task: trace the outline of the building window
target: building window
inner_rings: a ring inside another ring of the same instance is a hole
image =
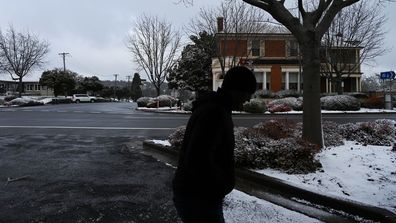
[[[251,45],[252,56],[260,56],[260,40],[252,40],[252,47]]]
[[[297,72],[290,72],[289,75],[289,88],[290,90],[294,90],[297,91],[298,89],[298,77],[299,73]]]
[[[260,72],[255,72],[256,81],[257,83],[256,90],[262,90],[263,88],[263,77],[264,73]]]
[[[265,76],[266,74],[266,89],[269,90],[270,90],[271,80],[271,72],[266,72]]]
[[[291,57],[297,57],[298,55],[298,42],[294,40],[290,40],[292,41],[289,41],[288,48],[288,56]]]

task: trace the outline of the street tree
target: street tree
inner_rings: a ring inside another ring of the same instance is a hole
[[[29,74],[29,72],[35,69],[40,68],[44,65],[45,61],[44,60],[46,55],[49,51],[49,44],[47,41],[39,39],[39,37],[27,31],[25,32],[19,32],[15,30],[13,26],[10,25],[8,29],[4,34],[0,28],[0,71],[10,74],[12,79],[19,81],[18,90],[19,88],[19,96],[21,97],[23,90],[23,83],[22,81],[25,76]]]
[[[96,93],[102,90],[104,86],[103,85],[101,82],[98,77],[94,76],[90,77],[85,77],[83,78],[81,84],[80,82],[81,88],[81,90],[85,91],[83,92],[87,92],[89,91],[95,93]]]
[[[135,101],[139,98],[142,97],[142,91],[141,87],[142,85],[142,81],[140,77],[139,73],[135,73],[133,79],[132,78],[131,92],[130,92],[132,100]]]
[[[344,9],[337,14],[329,29],[325,34],[322,40],[322,44],[321,61],[322,59],[321,75],[325,77],[335,84],[335,89],[338,94],[343,94],[342,82],[353,74],[360,74],[359,68],[361,64],[373,62],[376,57],[383,55],[386,51],[384,43],[385,30],[384,25],[386,21],[382,5],[372,1],[361,1],[353,5]],[[360,54],[357,53],[356,49],[360,49]]]
[[[178,51],[180,47],[180,41],[181,37],[179,33],[173,28],[171,24],[164,20],[161,20],[157,17],[141,15],[134,24],[131,32],[128,37],[127,46],[129,50],[132,54],[136,63],[138,64],[140,68],[144,70],[147,75],[148,79],[155,87],[158,95],[160,95],[160,88],[166,79],[168,69],[174,65]]]
[[[362,91],[365,92],[374,92],[378,90],[381,90],[381,86],[380,79],[378,75],[369,75],[371,76],[363,77],[362,79],[362,83],[361,81],[362,87]]]
[[[241,56],[238,49],[242,46],[242,38],[247,38],[254,39],[254,33],[275,32],[278,26],[274,26],[267,22],[267,16],[263,11],[241,1],[237,1],[223,0],[219,6],[215,7],[204,7],[200,9],[198,16],[191,20],[188,26],[188,32],[198,37],[201,32],[206,32],[210,35],[214,36],[218,33],[222,33],[222,37],[224,40],[232,37],[233,41],[219,41],[215,38],[213,38],[214,43],[213,44],[217,49],[215,57],[219,62],[223,75],[226,73],[225,68],[237,66]],[[221,52],[233,52],[231,56]],[[249,50],[243,57],[247,58],[250,52]],[[242,32],[245,35],[243,36],[234,35]]]
[[[175,89],[195,91],[199,92],[208,91],[212,89],[211,85],[212,83],[212,71],[211,67],[212,63],[212,57],[216,54],[214,36],[205,32],[201,32],[198,36],[191,35],[190,38],[193,43],[185,46],[179,59],[172,69],[169,70],[168,85],[169,87]]]
[[[75,88],[76,86],[76,80],[77,74],[68,70],[67,69],[65,73],[62,69],[55,68],[57,69],[49,70],[43,72],[39,81],[40,85],[43,85],[48,87],[49,88],[53,89],[55,98],[59,95],[63,95],[65,96],[70,95]]]

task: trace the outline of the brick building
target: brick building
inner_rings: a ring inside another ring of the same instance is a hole
[[[258,84],[257,90],[266,90],[276,92],[283,90],[289,90],[299,92],[303,89],[302,67],[299,54],[298,44],[293,35],[286,33],[257,33],[253,34],[241,33],[226,33],[222,32],[221,21],[219,21],[219,32],[216,34],[219,57],[212,58],[213,86],[214,91],[221,85],[223,76],[222,67],[226,70],[235,65],[244,65],[252,69],[255,73]],[[361,91],[361,74],[358,59],[360,51],[360,47],[350,47],[341,50],[347,50],[355,53],[346,62],[355,64],[354,72],[348,77],[344,78],[343,85],[344,92],[357,92]],[[321,76],[321,91],[325,93],[330,93],[335,91],[335,84],[331,82],[329,78]],[[325,53],[325,51],[320,52]]]

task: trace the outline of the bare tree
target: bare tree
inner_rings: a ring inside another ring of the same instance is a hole
[[[342,10],[337,15],[329,29],[324,36],[322,40],[322,49],[321,56],[322,62],[321,75],[329,79],[335,86],[336,91],[339,95],[343,93],[342,82],[352,74],[360,74],[359,66],[364,63],[368,64],[378,56],[383,55],[386,51],[383,44],[385,32],[383,26],[386,21],[381,5],[376,2],[360,1],[360,2]],[[359,55],[356,49],[361,50]]]
[[[213,41],[218,41],[217,46],[218,48],[216,56],[219,62],[223,74],[225,74],[225,68],[235,66],[239,63],[239,59],[242,57],[248,58],[249,51],[244,55],[240,55],[241,51],[240,49],[243,42],[242,39],[245,38],[254,39],[253,34],[274,31],[276,28],[266,21],[266,16],[263,11],[241,1],[235,1],[223,0],[219,6],[214,8],[201,8],[197,17],[192,19],[190,22],[187,30],[197,36],[204,31],[212,35],[217,35],[218,38]],[[232,46],[227,45],[230,41],[225,40],[232,40]],[[231,52],[231,55],[227,55],[225,52]],[[220,25],[222,30],[217,30]],[[244,36],[234,34],[242,34],[243,32]],[[217,21],[219,17],[221,21]]]
[[[158,95],[160,95],[160,88],[166,78],[168,69],[174,65],[177,53],[180,47],[180,34],[173,29],[172,30],[172,25],[164,20],[160,20],[158,17],[154,17],[143,15],[138,18],[133,27],[133,29],[128,38],[127,45],[128,48],[133,55],[136,63],[144,70],[147,75],[149,80],[155,87]]]
[[[23,87],[22,80],[28,73],[34,69],[43,67],[42,66],[45,62],[44,60],[45,56],[49,51],[49,45],[47,41],[41,40],[35,35],[28,32],[17,32],[11,25],[4,35],[0,29],[0,70],[10,74],[13,80],[19,80],[19,96],[21,96],[23,91]]]

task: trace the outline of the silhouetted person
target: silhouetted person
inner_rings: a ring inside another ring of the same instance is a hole
[[[247,67],[232,67],[225,75],[222,86],[216,92],[212,92],[198,98],[193,104],[193,112],[187,125],[186,130],[180,152],[178,165],[173,182],[174,201],[177,211],[183,222],[188,223],[192,222],[201,223],[224,222],[223,211],[222,206],[224,197],[233,190],[235,184],[234,173],[234,143],[233,123],[231,115],[231,110],[241,110],[244,102],[249,100],[256,88],[256,80],[254,75]]]

